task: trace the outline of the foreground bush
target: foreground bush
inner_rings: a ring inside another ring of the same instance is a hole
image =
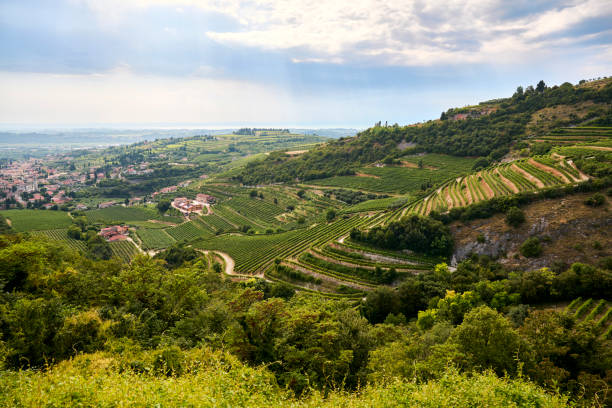
[[[228,354],[201,349],[184,356],[184,375],[165,375],[154,370],[141,372],[123,367],[125,356],[117,357],[100,353],[85,355],[61,363],[46,372],[34,371],[0,372],[0,407],[53,407],[68,406],[91,407],[193,406],[304,407],[389,407],[393,406],[440,407],[471,407],[478,406],[501,407],[566,407],[566,400],[561,396],[547,394],[532,383],[520,379],[512,380],[498,377],[489,372],[468,376],[449,368],[440,379],[421,384],[390,379],[386,385],[371,385],[354,394],[332,392],[326,397],[314,390],[307,398],[295,399],[275,383],[273,375],[264,368],[251,368],[242,364]]]

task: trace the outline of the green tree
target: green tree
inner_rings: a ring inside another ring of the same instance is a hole
[[[536,257],[540,256],[543,250],[542,245],[541,247],[540,240],[536,237],[529,238],[521,245],[520,250],[521,254],[526,257]]]
[[[522,341],[517,331],[513,329],[509,321],[502,315],[487,306],[480,306],[467,314],[462,324],[455,329],[450,337],[449,342],[457,344],[460,352],[466,355],[469,367],[492,368],[499,375],[506,373],[516,373],[518,364],[515,359],[517,355],[526,357],[525,349],[526,345]]]
[[[337,215],[336,211],[332,208],[331,208],[327,210],[326,214],[326,218],[327,222],[330,222],[334,220],[335,219]]]
[[[507,224],[515,228],[521,225],[521,224],[525,222],[525,216],[524,212],[517,207],[513,206],[514,207],[510,207],[506,213],[506,217],[505,220]]]
[[[162,214],[166,213],[171,207],[171,202],[168,200],[161,200],[157,203],[157,207],[158,211]]]

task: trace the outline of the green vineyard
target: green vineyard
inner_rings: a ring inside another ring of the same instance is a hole
[[[554,145],[561,145],[581,143],[591,143],[612,138],[612,127],[594,127],[584,126],[582,127],[567,127],[554,130],[546,135],[538,137],[535,141],[542,142],[548,142]]]
[[[358,175],[352,176],[339,176],[313,181],[312,184],[320,186],[338,187],[384,193],[395,193],[404,194],[419,190],[425,182],[433,185],[441,183],[448,179],[469,173],[476,159],[435,154],[427,154],[420,156],[404,156],[401,160],[405,162],[405,166],[365,167],[358,170]],[[420,162],[423,168],[418,168]]]
[[[84,241],[78,240],[73,239],[68,237],[67,233],[67,229],[53,229],[55,230],[35,231],[34,230],[33,235],[43,236],[53,241],[61,242],[69,246],[70,248],[81,251],[86,251],[86,245]]]
[[[604,299],[596,300],[591,298],[584,300],[581,298],[577,298],[566,307],[565,312],[573,316],[580,322],[593,322],[598,332],[603,338],[612,340],[612,303]]]
[[[198,238],[206,236],[211,236],[213,235],[209,229],[205,228],[201,222],[189,221],[174,227],[169,228],[165,230],[167,233],[177,241],[192,241]]]
[[[142,244],[143,249],[151,250],[165,248],[171,245],[175,242],[175,239],[171,236],[164,230],[158,229],[139,229],[136,233]]]
[[[396,213],[395,217],[400,217],[410,213],[426,215],[433,211],[444,212],[457,207],[461,207],[496,197],[506,196],[522,192],[530,191],[583,181],[588,178],[581,173],[571,162],[559,156],[537,156],[532,158],[520,160],[495,166],[467,176],[458,178],[448,181],[423,199],[409,204],[400,211]]]
[[[46,230],[66,228],[72,223],[72,220],[67,212],[62,211],[42,210],[18,209],[4,210],[0,211],[0,214],[9,220],[11,227],[17,232],[23,232],[37,230]]]
[[[117,241],[109,243],[113,256],[117,257],[121,259],[126,262],[130,262],[134,257],[140,253],[138,249],[132,242],[128,241]]]

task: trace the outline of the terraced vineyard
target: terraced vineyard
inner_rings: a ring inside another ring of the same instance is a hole
[[[55,241],[63,243],[75,250],[86,252],[87,249],[85,241],[77,240],[68,237],[67,233],[67,229],[54,229],[56,230],[35,231],[31,233],[34,235],[43,236]],[[127,262],[131,261],[139,252],[138,248],[130,241],[118,241],[109,243],[113,255]]]
[[[136,232],[138,237],[141,241],[143,249],[151,250],[165,248],[171,245],[175,242],[175,239],[171,236],[164,230],[160,229],[141,229]]]
[[[461,207],[496,197],[505,196],[521,192],[530,191],[583,181],[588,178],[574,166],[572,162],[559,156],[538,156],[492,167],[473,174],[448,181],[422,200],[411,203],[396,213],[393,219],[403,216],[411,212],[426,215],[432,211],[445,212],[456,207]]]
[[[235,197],[223,204],[249,219],[261,220],[261,222],[273,225],[278,223],[275,217],[283,213],[284,211],[274,204],[255,198]]]
[[[313,246],[322,244],[347,234],[351,228],[359,226],[369,221],[368,217],[347,217],[328,224],[319,224],[312,227],[277,234],[249,236],[227,235],[220,236],[194,243],[196,247],[204,249],[225,251],[234,259],[237,271],[244,274],[262,273],[273,259],[278,258],[283,259],[295,256]]]
[[[390,208],[394,203],[409,199],[409,197],[389,197],[387,198],[377,199],[365,201],[354,205],[347,208],[341,211],[343,213],[355,213],[360,212],[375,211],[386,210]]]
[[[555,130],[544,136],[538,137],[535,141],[542,142],[548,142],[554,145],[561,145],[581,143],[588,143],[595,142],[612,138],[612,127],[596,127],[582,126],[584,127],[561,128]]]
[[[126,262],[130,262],[134,257],[140,253],[138,249],[132,242],[128,241],[117,241],[115,242],[110,242],[109,245],[111,249],[113,255],[121,259]]]
[[[46,237],[53,241],[58,241],[64,243],[73,249],[81,251],[86,251],[86,245],[84,241],[76,240],[68,237],[67,233],[67,229],[53,229],[55,230],[34,231],[32,234]]]
[[[595,324],[601,336],[606,339],[612,340],[612,303],[604,299],[598,300],[577,298],[569,304],[565,310],[568,313],[572,315],[581,322],[593,321]]]
[[[213,235],[211,231],[205,227],[201,222],[192,221],[188,221],[177,226],[166,229],[165,231],[177,241],[192,241],[201,237],[209,237]]]
[[[202,217],[202,222],[203,222],[211,227],[216,231],[226,231],[230,230],[235,229],[235,226],[231,224],[226,220],[218,215],[213,213],[213,214]]]
[[[231,208],[227,207],[224,205],[216,205],[214,208],[215,213],[222,218],[231,225],[233,229],[238,229],[242,226],[248,226],[254,229],[264,229],[267,227],[259,223],[240,214]]]
[[[470,171],[476,159],[472,158],[457,157],[435,154],[428,154],[420,156],[406,156],[401,159],[405,162],[405,166],[373,167],[360,168],[357,176],[339,176],[312,181],[312,185],[348,188],[376,192],[405,194],[409,192],[419,190],[423,183],[439,184],[450,178],[465,174]],[[422,168],[417,168],[420,161]]]

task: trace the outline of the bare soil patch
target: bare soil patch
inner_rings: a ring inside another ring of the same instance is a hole
[[[551,174],[567,183],[571,182],[567,177],[557,170],[536,161],[531,158],[530,158],[528,162],[530,164],[550,174]]]
[[[364,173],[357,172],[356,174],[355,172],[355,176],[360,177],[372,178],[379,179],[380,177],[375,175]]]
[[[291,156],[295,156],[300,155],[308,151],[306,150],[297,150],[293,151],[289,151],[285,152],[285,154]]]
[[[465,194],[465,195],[467,199],[467,205],[471,204],[473,201],[473,199],[470,191],[469,186],[467,183],[467,178],[464,178],[461,184],[461,186],[465,186],[465,188],[460,187]]]
[[[480,183],[481,186],[487,196],[488,199],[494,198],[495,194],[494,192],[488,184],[484,179],[485,178],[481,178]],[[480,177],[482,177],[481,174]]]

